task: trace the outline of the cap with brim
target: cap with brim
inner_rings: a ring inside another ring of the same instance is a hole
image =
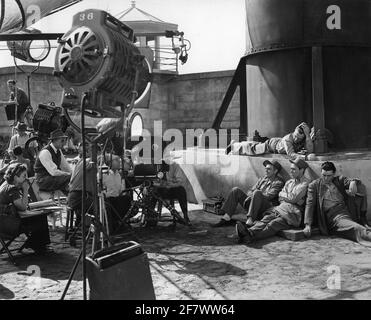
[[[282,168],[279,162],[275,161],[275,160],[271,162],[272,161],[266,160],[263,163],[264,168],[267,164],[271,165],[275,168],[276,168],[279,173],[281,169]]]
[[[63,132],[62,130],[58,129],[54,131],[50,134],[49,140],[53,140],[63,138],[68,138]]]
[[[26,131],[27,129],[27,125],[24,123],[17,123],[17,125],[15,127],[16,130],[21,131]]]
[[[297,157],[297,158],[289,160],[290,162],[294,164],[300,169],[304,169],[308,167],[308,166],[307,162],[302,159],[299,157]]]

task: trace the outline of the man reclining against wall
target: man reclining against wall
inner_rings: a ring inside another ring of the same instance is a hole
[[[292,227],[299,227],[303,215],[306,195],[309,182],[305,176],[304,178],[304,173],[308,165],[302,158],[297,158],[294,160],[290,160],[290,174],[292,179],[288,180],[279,195],[279,200],[280,204],[267,210],[263,213],[263,217],[260,221],[256,221],[253,226],[249,228],[247,225],[241,222],[237,222],[236,227],[236,231],[238,238],[238,242],[241,243],[246,238],[249,242],[274,236],[278,231],[288,229]]]
[[[281,165],[276,161],[264,160],[263,165],[265,168],[266,175],[258,180],[252,188],[245,193],[244,191],[237,187],[233,188],[229,193],[220,211],[223,215],[220,221],[212,226],[215,227],[220,227],[234,224],[234,222],[231,218],[235,213],[236,209],[239,203],[247,212],[247,218],[246,225],[251,226],[256,219],[260,220],[263,216],[262,213],[272,206],[279,204],[278,199],[278,195],[285,183],[279,173],[281,169]]]
[[[355,241],[367,246],[371,246],[371,232],[367,227],[366,212],[367,208],[361,207],[361,220],[366,226],[362,226],[353,220],[349,207],[350,202],[354,201],[361,183],[359,179],[350,179],[343,176],[335,176],[336,170],[334,163],[330,162],[324,162],[321,166],[321,171],[322,177],[314,181],[309,185],[305,211],[305,227],[303,231],[308,238],[311,234],[311,226],[317,217],[320,233],[324,235],[334,235]],[[363,199],[366,200],[366,195],[363,193]]]
[[[313,153],[313,143],[311,138],[309,126],[304,122],[297,126],[293,132],[286,135],[283,138],[279,137],[274,137],[267,140],[263,143],[252,141],[248,141],[238,142],[232,141],[230,145],[226,148],[226,153],[246,155],[255,155],[267,153],[271,153],[286,154],[293,158],[301,157],[305,159],[305,155]]]

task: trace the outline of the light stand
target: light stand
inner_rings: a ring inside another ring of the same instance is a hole
[[[86,138],[84,105],[89,93],[84,93],[81,103],[81,119],[82,151],[82,201],[81,208],[82,240],[82,249],[71,272],[64,291],[60,299],[63,300],[67,292],[73,277],[75,273],[79,262],[82,258],[83,291],[83,299],[87,300],[86,281],[86,243],[89,239],[92,232],[94,236],[93,238],[92,253],[96,251],[98,240],[101,233],[103,234],[102,240],[102,249],[104,245],[104,237],[107,239],[108,243],[112,245],[112,241],[99,220],[100,214],[100,207],[96,189],[93,190],[93,195],[94,215],[89,215],[85,212],[87,208],[86,203],[86,142],[88,139]],[[95,185],[97,185],[97,140],[89,140],[91,151],[91,157],[93,176],[95,181]],[[85,237],[86,231],[85,219],[88,215],[92,221],[87,235]]]
[[[88,235],[85,238],[85,231],[86,191],[86,142],[85,117],[85,107],[89,93],[85,92],[81,100],[81,119],[82,151],[82,159],[83,173],[82,177],[83,181],[82,186],[82,204],[81,208],[82,238],[82,250],[71,272],[66,286],[61,298],[63,300],[67,292],[73,277],[76,271],[78,264],[82,257],[83,294],[83,299],[87,300],[86,283],[86,244],[93,228],[93,235],[92,254],[97,250],[99,239],[101,240],[101,250],[105,247],[105,238],[107,239],[108,243],[112,245],[113,243],[105,229],[104,222],[107,216],[105,211],[103,194],[102,185],[97,183],[97,143],[100,140],[118,127],[123,125],[123,152],[126,148],[126,144],[128,124],[127,122],[128,116],[134,107],[135,101],[138,95],[137,89],[137,85],[139,78],[139,66],[142,62],[144,57],[139,55],[136,64],[136,70],[134,86],[130,103],[127,107],[121,105],[122,116],[114,128],[110,128],[104,132],[100,133],[96,138],[90,140],[91,146],[91,159],[93,167],[92,169],[95,181],[95,185],[98,185],[99,193],[95,188],[93,194],[94,212],[94,216],[92,219],[92,224],[89,229]]]

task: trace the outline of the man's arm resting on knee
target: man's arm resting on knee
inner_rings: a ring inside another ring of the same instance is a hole
[[[263,192],[263,196],[269,201],[271,202],[272,200],[277,199],[279,194],[282,190],[284,186],[284,182],[281,180],[278,179],[272,183],[272,186]]]

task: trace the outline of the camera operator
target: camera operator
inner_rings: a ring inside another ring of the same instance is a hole
[[[66,140],[67,136],[63,134],[62,130],[58,129],[52,132],[49,137],[50,143],[40,151],[34,167],[37,182],[41,191],[53,191],[60,190],[66,194],[68,193],[68,185],[70,181],[72,170],[61,151]]]

